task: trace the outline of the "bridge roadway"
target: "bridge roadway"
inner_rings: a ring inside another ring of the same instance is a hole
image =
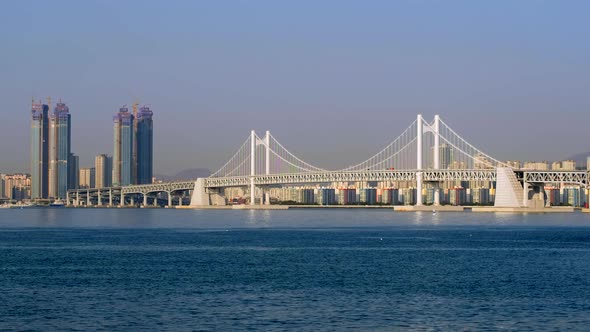
[[[415,181],[418,170],[368,170],[364,171],[344,171],[297,173],[286,174],[254,175],[254,185],[296,184],[344,182],[387,181]],[[576,184],[584,186],[588,186],[589,175],[587,171],[539,171],[517,170],[516,175],[519,180],[530,183],[553,183]],[[496,181],[496,169],[490,169],[436,170],[426,169],[422,171],[422,179],[426,182],[457,181]],[[251,176],[237,176],[239,177],[205,178],[205,187],[210,188],[232,187],[249,185]]]
[[[342,171],[257,175],[253,177],[255,185],[260,186],[277,185],[346,182],[411,181],[416,181],[417,170],[366,170],[364,171]],[[92,198],[100,203],[104,200],[108,200],[109,205],[113,205],[113,200],[123,201],[126,195],[139,194],[143,195],[145,205],[148,195],[163,192],[168,193],[169,205],[171,205],[171,198],[174,194],[195,190],[195,181],[179,181],[173,182],[116,187],[69,190],[67,199],[68,205],[79,205],[81,200],[87,202]],[[520,181],[528,183],[559,183],[580,185],[589,188],[589,171],[541,171],[515,170],[516,176]],[[422,171],[422,178],[424,182],[458,181],[496,181],[496,169],[437,170],[426,169]],[[251,176],[238,176],[234,177],[203,178],[205,187],[213,190],[218,188],[246,186],[250,185]]]
[[[322,172],[292,173],[282,174],[254,175],[254,185],[306,184],[317,183],[347,182],[384,181],[415,181],[417,170],[366,170],[362,171],[344,171]],[[423,181],[431,182],[440,181],[462,180],[467,181],[495,181],[496,173],[494,169],[486,169],[474,170],[423,170],[422,175]],[[205,187],[210,188],[249,186],[252,176],[235,176],[237,177],[211,178],[205,178]]]

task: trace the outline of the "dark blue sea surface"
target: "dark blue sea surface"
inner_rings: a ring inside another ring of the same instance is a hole
[[[140,209],[45,209],[0,210],[0,330],[102,330],[106,331],[161,330],[173,331],[306,330],[430,331],[447,330],[518,330],[541,331],[571,330],[586,331],[590,328],[590,214],[575,214],[397,213],[390,210],[324,209],[277,211],[237,211]]]

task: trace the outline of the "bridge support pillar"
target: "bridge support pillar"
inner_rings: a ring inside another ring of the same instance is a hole
[[[99,189],[97,190],[98,196],[97,206],[102,206],[102,198],[101,189]]]
[[[264,205],[270,205],[270,192],[269,188],[265,188],[267,189],[265,190],[263,195],[264,199]]]
[[[191,198],[190,206],[196,207],[197,206],[207,206],[211,205],[209,195],[206,191],[205,186],[205,178],[200,178],[195,181],[194,189],[192,193]]]
[[[90,192],[91,191],[87,190],[86,197],[86,204],[87,206],[91,206]]]
[[[168,202],[167,206],[168,208],[172,207],[172,192],[167,192],[168,198]]]
[[[436,206],[440,206],[440,183],[437,182],[433,185],[435,186],[434,191],[434,205]]]
[[[130,198],[130,205],[134,207],[135,207],[135,198],[136,197],[132,196]]]
[[[143,193],[143,207],[149,206],[148,205],[148,197],[146,193]]]
[[[124,207],[125,205],[125,195],[121,190],[120,201],[120,207]]]
[[[179,195],[178,206],[182,206],[183,204],[183,199],[184,193],[181,192]]]
[[[157,194],[156,194],[153,201],[153,206],[156,207],[158,206],[157,201]]]
[[[80,197],[79,193],[80,195],[79,191],[76,191],[76,197],[75,206],[79,206],[80,202],[80,200],[78,199],[80,199],[79,195]]]
[[[256,171],[256,140],[256,135],[254,130],[252,130],[251,133],[251,139],[250,137],[251,145],[251,153],[250,157],[251,165],[250,191],[251,201],[251,205],[255,205],[256,196],[255,195],[255,187],[254,178]]]
[[[109,207],[112,207],[113,203],[113,194],[112,189],[109,189]]]
[[[528,184],[525,180],[523,183],[523,200],[522,204],[524,207],[528,207],[529,193],[529,182]]]

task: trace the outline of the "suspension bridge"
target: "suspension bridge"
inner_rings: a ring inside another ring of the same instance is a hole
[[[532,190],[539,190],[546,183],[573,184],[588,187],[588,171],[538,171],[518,169],[489,155],[477,148],[462,137],[437,115],[429,122],[418,114],[416,119],[393,141],[366,160],[337,170],[327,170],[306,161],[287,150],[268,130],[262,138],[253,130],[229,160],[209,177],[188,181],[106,188],[69,190],[67,200],[67,205],[93,204],[117,205],[124,206],[127,202],[134,204],[133,200],[138,194],[143,196],[143,205],[147,206],[149,196],[156,205],[155,194],[167,192],[168,206],[173,206],[173,196],[190,194],[190,206],[226,205],[224,190],[232,187],[245,187],[250,196],[250,204],[270,204],[269,188],[283,185],[306,185],[345,182],[374,182],[387,181],[412,183],[418,194],[416,205],[423,205],[422,193],[426,183],[435,189],[434,205],[440,205],[440,184],[445,181],[484,181],[496,183],[495,207],[528,207]],[[180,196],[177,205],[182,205],[183,200]]]

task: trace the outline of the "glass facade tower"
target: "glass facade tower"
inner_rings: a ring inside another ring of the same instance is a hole
[[[148,184],[152,183],[153,171],[153,112],[146,106],[142,106],[139,111],[135,122],[136,124],[136,146],[137,150],[136,155],[137,157],[136,164],[137,184]]]
[[[31,111],[32,115],[31,132],[31,154],[30,158],[31,164],[31,199],[48,198],[48,176],[49,154],[49,120],[48,115],[49,109],[48,105],[33,103]]]
[[[56,106],[50,117],[49,130],[49,197],[65,199],[68,187],[69,171],[68,162],[70,158],[71,134],[71,118],[68,106],[60,101]]]
[[[133,184],[133,159],[134,125],[134,117],[126,107],[122,107],[117,114],[113,117],[114,125],[114,142],[113,165],[113,174],[112,178],[113,186],[123,186]]]

